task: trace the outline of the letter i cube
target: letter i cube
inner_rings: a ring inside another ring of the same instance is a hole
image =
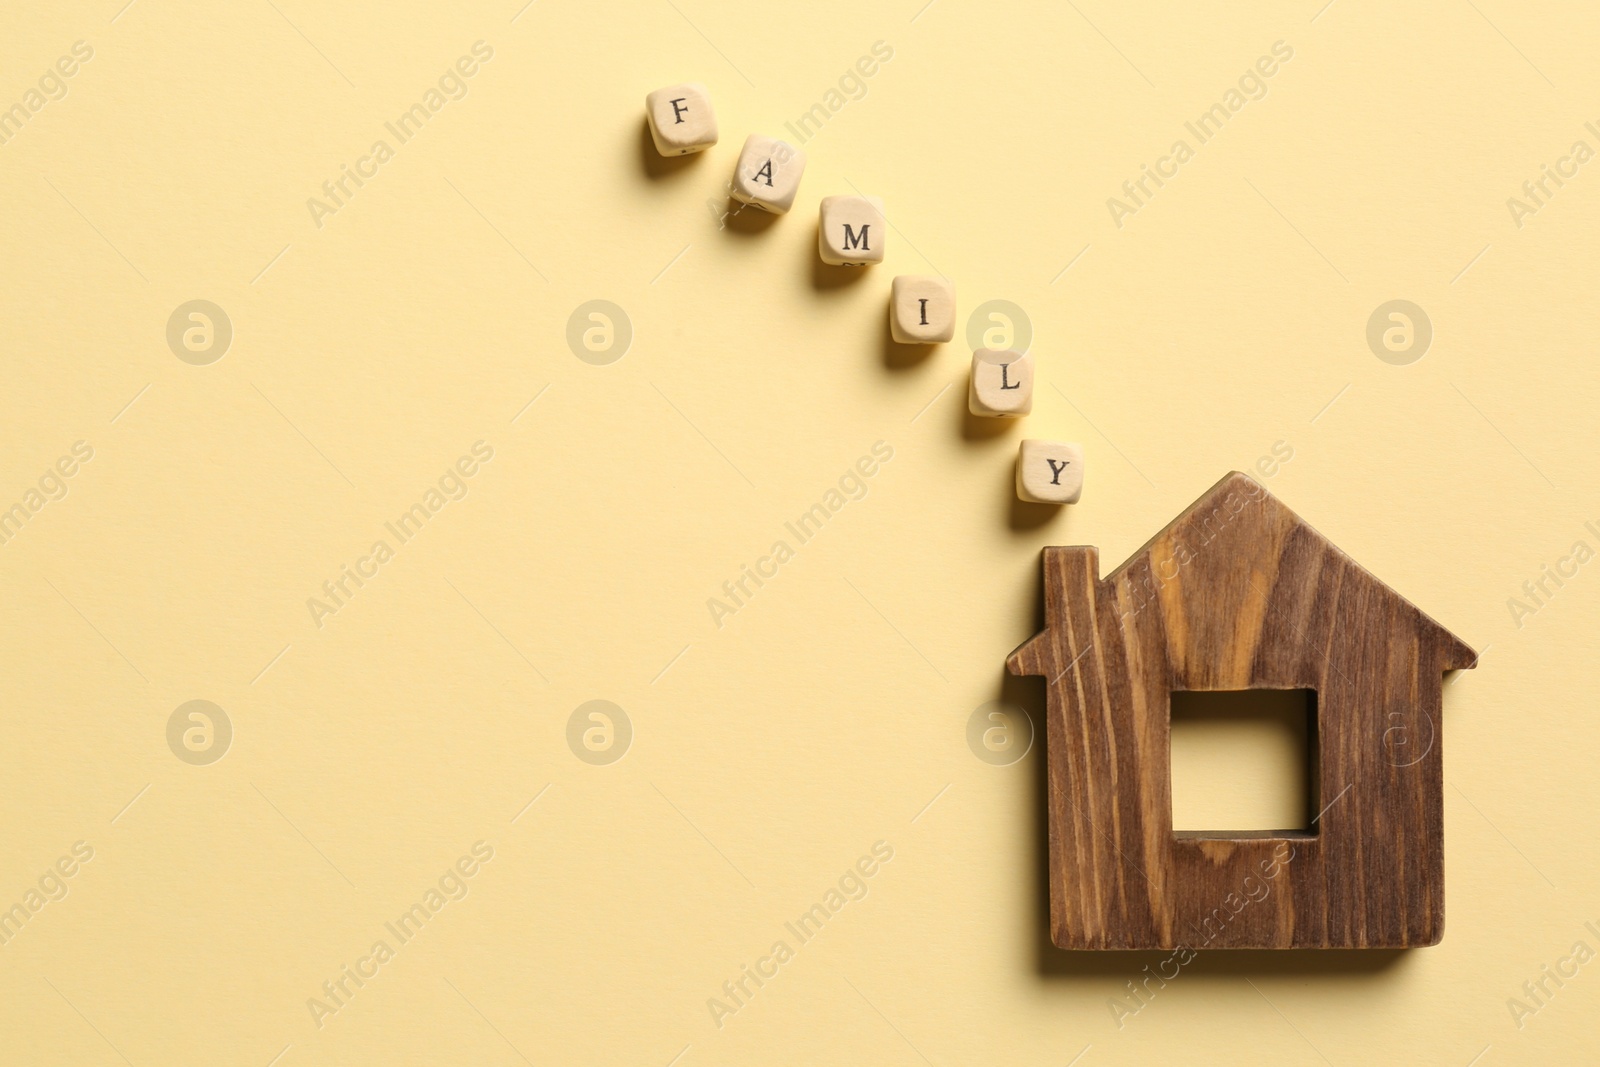
[[[955,327],[955,301],[953,284],[943,277],[902,275],[895,278],[891,285],[890,318],[891,336],[895,342],[905,344],[947,342],[953,338]]]
[[[719,140],[716,119],[705,85],[686,83],[656,90],[646,96],[646,113],[652,139],[658,152],[664,156],[675,156],[704,151]]]

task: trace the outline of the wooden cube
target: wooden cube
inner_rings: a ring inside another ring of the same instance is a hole
[[[978,349],[973,355],[969,392],[969,410],[975,415],[990,417],[1019,417],[1031,412],[1034,381],[1034,365],[1031,353],[1020,353],[1014,350]]]
[[[1082,448],[1076,443],[1062,443],[1039,440],[1022,440],[1016,470],[1016,491],[1020,500],[1034,503],[1073,504],[1079,500],[1083,486],[1084,468]]]
[[[860,266],[883,261],[886,226],[882,200],[876,197],[846,196],[828,196],[821,201],[819,227],[819,255],[826,264]]]
[[[753,133],[747,139],[736,165],[731,194],[735,200],[775,213],[787,213],[792,206],[806,163],[805,153],[785,142]]]
[[[716,143],[718,139],[716,118],[705,86],[697,83],[685,83],[656,90],[646,96],[646,112],[651,135],[656,148],[663,156],[676,156],[703,151]]]
[[[891,288],[890,309],[890,331],[894,342],[905,344],[947,342],[953,338],[955,327],[955,301],[953,284],[943,277],[902,275],[894,278]]]

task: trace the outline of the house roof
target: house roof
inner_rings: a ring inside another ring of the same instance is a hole
[[[1437,649],[1444,670],[1474,667],[1477,654],[1464,642],[1345,554],[1253,479],[1236,470],[1223,477],[1120,566],[1100,579],[1095,548],[1045,548],[1047,623],[1054,625],[1062,611],[1059,602],[1076,583],[1052,577],[1052,570],[1087,568],[1087,582],[1114,589],[1116,609],[1125,616],[1159,602],[1173,641],[1192,646],[1196,655],[1233,656],[1236,636],[1272,623],[1259,617],[1266,611],[1285,615],[1288,628],[1327,630],[1327,612],[1361,602],[1363,625],[1406,626]],[[1012,673],[1029,673],[1026,652],[1051,630],[1047,629],[1018,648],[1007,661]]]

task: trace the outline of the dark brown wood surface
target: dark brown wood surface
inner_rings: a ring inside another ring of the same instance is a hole
[[[1441,695],[1444,671],[1474,666],[1474,651],[1350,559],[1253,480],[1235,471],[1222,480],[1121,567],[1101,579],[1096,548],[1046,548],[1043,553],[1046,628],[1008,657],[1011,673],[1044,676],[1047,688],[1046,754],[1052,939],[1067,949],[1397,947],[1437,944],[1444,924]],[[1261,833],[1173,833],[1170,791],[1170,693],[1175,690],[1235,690],[1309,688],[1316,692],[1314,821],[1312,828]]]

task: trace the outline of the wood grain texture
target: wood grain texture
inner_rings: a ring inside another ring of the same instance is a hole
[[[1047,687],[1046,749],[1052,939],[1067,949],[1404,947],[1436,944],[1443,931],[1442,765],[1441,702],[1444,671],[1475,666],[1474,651],[1350,559],[1253,480],[1237,472],[1229,474],[1116,571],[1102,579],[1094,547],[1045,548],[1043,556],[1046,627],[1007,658],[1012,674],[1044,676]],[[1311,831],[1174,834],[1170,793],[1170,694],[1174,691],[1264,689],[1316,690],[1315,818]]]

